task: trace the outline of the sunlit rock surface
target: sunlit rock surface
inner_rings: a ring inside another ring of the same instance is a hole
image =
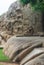
[[[43,34],[42,31],[41,16],[41,13],[39,12],[33,12],[32,7],[31,9],[31,5],[27,4],[29,5],[23,6],[21,5],[19,1],[15,1],[17,2],[12,3],[9,8],[8,11],[1,16],[0,17],[0,31],[7,31],[7,34],[12,35],[20,36],[24,36],[35,35],[33,34],[38,35],[42,35]],[[40,31],[41,33],[42,34],[39,33]]]
[[[22,6],[19,1],[15,1],[17,2],[12,3],[7,12],[0,16],[0,46],[1,44],[4,45],[4,49],[3,50],[4,54],[9,57],[9,59],[13,62],[19,62],[20,64],[21,65],[42,65],[43,64],[44,65],[44,37],[39,37],[41,36],[37,37],[18,37],[21,36],[28,36],[32,35],[30,36],[37,35],[43,35],[42,30],[41,14],[40,12],[36,12],[36,10],[34,13],[31,7],[31,5],[27,4],[29,5]],[[43,59],[41,61],[40,57],[41,58]],[[39,62],[40,59],[40,63]]]
[[[5,55],[9,57],[9,59],[13,62],[18,62],[22,65],[28,62],[29,61],[30,61],[35,58],[41,55],[42,54],[44,54],[44,37],[16,37],[14,36],[10,38],[7,42],[6,44],[5,42],[5,46],[3,51]]]

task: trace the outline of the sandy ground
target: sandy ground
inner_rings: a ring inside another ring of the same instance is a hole
[[[0,62],[0,65],[20,65],[16,63],[14,63],[4,62]]]

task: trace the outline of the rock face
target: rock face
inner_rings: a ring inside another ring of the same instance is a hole
[[[41,55],[37,57],[30,61],[29,61],[23,65],[44,65],[44,60],[43,56],[44,58],[44,54],[41,54]]]
[[[44,46],[43,47],[44,41],[44,37],[17,37],[13,36],[13,37],[9,39],[5,45],[4,49],[3,50],[4,54],[9,57],[9,58],[12,62],[16,62],[21,64],[19,65],[23,65],[27,64],[25,65],[31,64],[32,59],[33,61],[34,63],[35,61],[38,62],[39,64],[39,61],[37,61],[36,60],[36,58],[39,60],[39,55],[41,58],[41,55],[44,55]],[[43,56],[42,60],[43,59],[41,62],[43,63],[44,60],[44,56]],[[36,65],[36,63],[34,64]],[[33,65],[33,64],[32,63],[32,65]],[[34,60],[34,59],[35,59],[35,60]]]
[[[7,12],[5,13],[1,16],[0,17],[0,44],[4,44],[5,42],[4,50],[3,51],[5,55],[7,55],[12,62],[18,62],[22,65],[30,65],[30,61],[34,60],[32,61],[35,62],[36,60],[36,56],[38,61],[39,58],[37,57],[40,56],[40,57],[43,56],[42,59],[44,56],[44,36],[43,38],[41,37],[15,37],[17,36],[25,36],[36,35],[36,34],[40,35],[40,31],[42,36],[42,26],[41,17],[41,13],[39,12],[35,12],[37,11],[33,12],[33,10],[32,12],[31,5],[27,4],[29,5],[23,6],[21,5],[19,1],[15,1],[17,2],[12,3]],[[40,46],[41,49],[39,49]],[[12,37],[13,35],[14,37]],[[38,62],[39,64],[39,61]]]
[[[8,35],[12,35],[21,36],[27,36],[35,34],[40,34],[37,32],[42,32],[42,28],[41,19],[41,13],[39,12],[33,12],[30,5],[29,4],[23,7],[20,3],[19,1],[15,1],[17,2],[12,3],[7,12],[3,14],[0,18],[0,31],[6,31]],[[3,24],[3,22],[4,22],[4,23]]]
[[[27,55],[21,62],[21,65],[22,65],[36,57],[42,54],[44,51],[43,49],[39,50],[41,49],[34,49],[33,51],[28,54]]]
[[[10,38],[5,45],[5,47],[3,51],[4,51],[5,55],[7,55],[13,62],[18,61],[20,61],[28,54],[35,48],[43,47],[42,46],[44,41],[43,40],[44,38],[38,37],[17,37],[13,36],[15,37]],[[41,50],[40,53],[41,55]],[[12,53],[11,54],[11,52],[12,52]],[[35,51],[35,53],[36,53],[36,52]]]

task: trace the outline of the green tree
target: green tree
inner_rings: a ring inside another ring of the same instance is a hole
[[[41,12],[42,14],[42,25],[43,29],[42,27],[44,33],[44,0],[20,0],[20,2],[24,5],[28,5],[26,4],[30,3],[33,9]]]

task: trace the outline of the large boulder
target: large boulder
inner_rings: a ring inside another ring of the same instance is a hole
[[[7,43],[5,43],[5,47],[3,51],[5,55],[9,57],[11,61],[12,60],[13,62],[17,61],[16,62],[20,61],[19,62],[28,54],[35,48],[43,47],[44,39],[44,38],[40,37],[17,37],[13,36],[12,38],[8,39]]]

